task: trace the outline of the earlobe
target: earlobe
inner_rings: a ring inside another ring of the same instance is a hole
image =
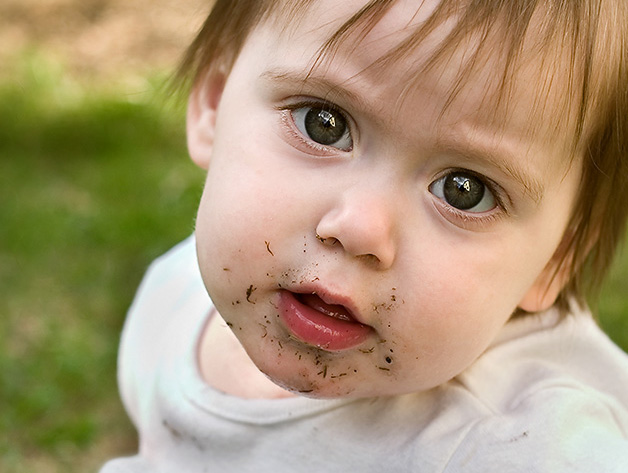
[[[554,303],[566,283],[560,272],[552,279],[552,274],[544,271],[534,283],[525,295],[519,304],[519,308],[527,312],[540,312],[549,309]]]
[[[540,274],[519,303],[518,307],[527,312],[540,312],[549,309],[555,302],[562,290],[569,281],[571,272],[571,265],[572,259],[569,255],[565,258],[561,258],[555,255]]]
[[[225,76],[221,74],[211,76],[204,80],[198,82],[194,87],[188,101],[186,128],[188,152],[195,164],[204,169],[208,169],[213,148],[218,108],[225,83]]]

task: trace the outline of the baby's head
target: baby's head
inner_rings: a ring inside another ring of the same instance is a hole
[[[194,79],[188,115],[188,138],[191,157],[209,172],[197,222],[199,261],[203,278],[215,305],[259,368],[277,383],[292,390],[317,396],[366,396],[404,393],[431,388],[460,373],[483,352],[514,313],[539,311],[580,299],[605,273],[624,226],[627,211],[628,87],[628,8],[622,0],[569,2],[435,1],[218,1],[181,68]]]

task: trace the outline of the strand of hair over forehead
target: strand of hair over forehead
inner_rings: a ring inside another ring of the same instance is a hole
[[[578,59],[582,60],[582,46],[578,47],[581,21],[588,25],[590,18],[585,9],[600,10],[594,6],[602,0],[441,0],[427,21],[418,27],[416,33],[410,36],[381,61],[393,61],[412,50],[441,24],[455,15],[459,18],[456,25],[434,54],[428,66],[432,66],[473,33],[485,38],[498,28],[506,46],[503,51],[506,55],[503,72],[507,76],[519,53],[533,15],[540,7],[547,12],[542,17],[546,24],[543,29],[546,33],[545,42],[554,41],[566,42],[571,37],[577,43],[570,47],[574,62]],[[218,0],[199,35],[189,49],[178,74],[178,80],[189,79],[190,72],[195,82],[219,58],[223,69],[229,70],[251,30],[270,15],[289,22],[304,18],[309,7],[316,3],[312,0],[283,1],[279,0]],[[338,29],[320,50],[319,61],[326,57],[333,56],[337,48],[348,35],[359,35],[354,40],[364,37],[396,2],[395,0],[373,0],[368,2]],[[488,47],[486,42],[481,43],[467,65],[467,70],[461,72],[460,83]],[[217,36],[202,33],[215,28],[219,20],[222,34]],[[418,11],[423,6],[425,0],[416,1]],[[458,92],[459,84],[452,97]],[[569,35],[565,28],[570,28]]]
[[[451,91],[445,110],[461,91],[469,76],[487,57],[502,54],[500,90],[497,95],[498,103],[508,96],[517,72],[517,62],[534,20],[539,23],[536,27],[541,34],[536,40],[539,57],[546,62],[549,71],[559,51],[566,55],[570,65],[563,71],[566,76],[561,78],[567,86],[564,92],[563,111],[558,116],[567,116],[567,109],[574,104],[577,115],[574,145],[581,137],[589,108],[593,50],[598,34],[601,0],[468,0],[442,0],[435,8],[432,14],[391,51],[371,66],[387,70],[387,66],[407,55],[448,19],[456,17],[457,21],[449,33],[422,68],[428,70],[436,66],[472,35],[477,39],[477,46],[465,62]],[[395,0],[372,0],[366,4],[343,24],[327,41],[321,48],[312,69],[333,58],[338,48],[349,39],[356,45],[372,30],[377,23],[396,2]],[[312,0],[300,0],[289,9],[292,14],[302,13],[312,4]],[[548,73],[544,78],[544,90],[547,95],[556,78],[556,74]],[[546,102],[542,93],[538,95],[537,111],[541,113]],[[495,41],[488,41],[489,37],[498,38],[502,49],[495,51]],[[423,6],[424,0],[417,3],[417,10]],[[557,129],[564,124],[559,120],[555,125]],[[416,82],[421,79],[417,73]]]

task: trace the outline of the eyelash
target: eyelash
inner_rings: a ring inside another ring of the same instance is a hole
[[[507,196],[502,188],[489,178],[465,168],[450,168],[443,172],[433,179],[429,186],[433,183],[451,173],[462,172],[472,175],[479,179],[494,196],[496,203],[495,209],[480,213],[466,212],[450,205],[446,202],[435,196],[434,197],[437,202],[439,212],[446,218],[462,228],[468,228],[469,226],[486,227],[502,219],[510,214],[509,207],[505,203]],[[349,115],[337,106],[332,103],[321,100],[302,100],[288,105],[277,106],[277,110],[281,113],[281,122],[291,138],[297,141],[299,145],[305,146],[311,152],[330,157],[347,152],[332,146],[326,146],[309,139],[297,128],[292,114],[295,110],[306,107],[323,108],[342,115],[347,122],[351,136],[353,137],[355,127]]]
[[[445,212],[452,218],[456,220],[458,225],[466,229],[469,225],[486,226],[500,220],[506,214],[499,205],[489,213],[483,214],[474,214],[462,211],[445,203],[444,203],[439,206],[443,210],[440,212]]]
[[[306,107],[321,108],[340,114],[344,117],[349,128],[349,132],[352,137],[354,128],[353,123],[348,114],[333,103],[322,100],[303,100],[298,102],[276,107],[281,114],[281,123],[287,131],[291,138],[296,139],[300,145],[306,146],[309,151],[313,151],[320,155],[335,156],[339,153],[346,153],[351,151],[344,151],[336,147],[323,145],[307,138],[303,135],[294,122],[292,114],[295,110]]]
[[[500,186],[490,179],[482,175],[468,169],[460,168],[450,168],[436,176],[431,182],[429,186],[440,179],[450,174],[457,172],[467,173],[479,179],[492,194],[497,205],[492,209],[488,211],[479,213],[467,212],[456,208],[439,198],[433,194],[432,195],[437,203],[439,211],[446,218],[456,220],[453,223],[463,228],[470,226],[477,226],[481,227],[488,226],[502,219],[510,214],[510,206],[506,205],[505,191]]]

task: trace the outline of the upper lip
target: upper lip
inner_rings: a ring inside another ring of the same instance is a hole
[[[289,291],[296,294],[315,294],[322,299],[321,300],[327,304],[343,306],[355,321],[364,325],[369,325],[365,323],[361,313],[350,297],[315,284],[309,284],[307,285],[301,285],[297,288],[288,288]]]

